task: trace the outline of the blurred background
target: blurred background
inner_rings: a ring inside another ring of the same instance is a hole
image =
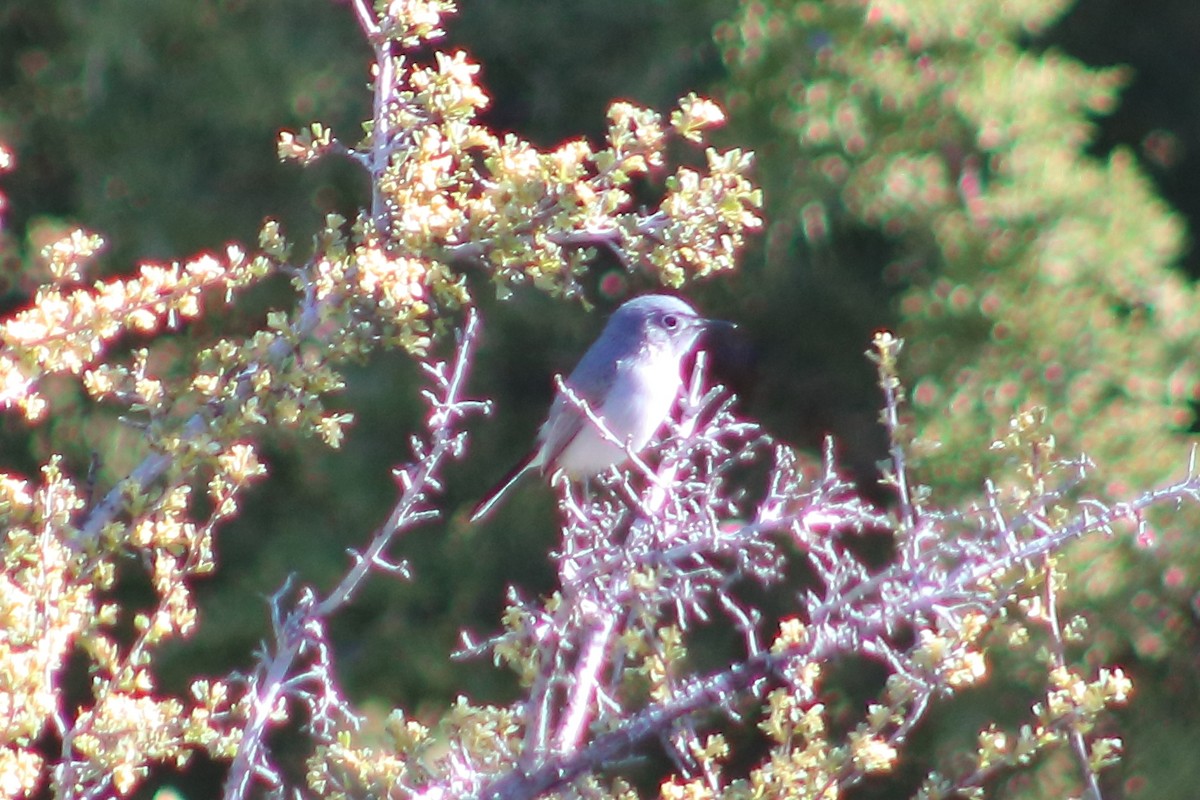
[[[608,103],[625,99],[666,113],[689,91],[717,98],[730,115],[716,145],[754,150],[768,225],[744,255],[741,270],[685,289],[705,314],[739,322],[741,337],[719,343],[716,366],[767,430],[811,455],[832,434],[845,468],[869,491],[885,444],[877,423],[880,398],[865,351],[880,327],[907,336],[918,471],[940,502],[955,503],[1010,467],[987,450],[1015,409],[1044,404],[1064,456],[1084,450],[1100,464],[1095,489],[1124,497],[1181,473],[1195,436],[1195,281],[1200,267],[1190,236],[1200,215],[1200,8],[1193,0],[972,3],[775,3],[728,0],[465,0],[448,27],[448,48],[469,51],[493,100],[483,120],[546,147],[571,138],[601,139]],[[252,248],[264,217],[278,218],[301,257],[325,213],[353,216],[369,197],[361,171],[333,157],[304,168],[276,160],[276,132],[320,120],[351,142],[369,113],[368,51],[346,6],[325,0],[8,1],[0,7],[0,137],[16,154],[16,170],[0,179],[8,204],[0,246],[0,312],[21,309],[43,277],[31,255],[76,224],[103,234],[109,243],[94,276],[123,274],[145,261],[182,259],[240,241]],[[471,388],[496,400],[496,414],[475,424],[470,457],[451,471],[444,504],[449,520],[409,536],[397,550],[415,565],[413,583],[376,579],[334,626],[338,668],[352,700],[382,716],[394,705],[434,718],[456,694],[503,703],[518,692],[509,677],[480,662],[446,662],[461,630],[494,631],[507,584],[535,593],[552,589],[553,497],[531,481],[483,528],[465,524],[468,509],[527,447],[552,395],[551,374],[570,369],[616,303],[649,287],[600,257],[590,277],[597,314],[523,288],[503,304],[479,285],[486,329]],[[165,652],[159,671],[165,688],[180,692],[189,676],[245,669],[267,629],[266,598],[291,574],[321,589],[345,570],[345,548],[361,543],[384,518],[395,496],[389,468],[407,456],[405,439],[424,416],[413,391],[418,373],[405,357],[394,353],[351,368],[349,388],[337,401],[358,419],[339,452],[283,436],[266,442],[271,478],[252,490],[244,513],[219,535],[219,572],[198,587],[204,606],[199,634]],[[1136,680],[1136,699],[1118,720],[1129,758],[1109,777],[1111,797],[1191,798],[1200,779],[1194,748],[1200,739],[1200,553],[1193,516],[1172,515],[1151,549],[1118,540],[1084,544],[1073,552],[1071,607],[1093,619],[1094,642],[1081,659],[1123,665]],[[137,435],[63,381],[49,422],[33,429],[0,417],[0,469],[31,473],[54,451],[83,475],[93,453],[136,453]],[[911,774],[963,742],[999,709],[1037,697],[1017,676],[1003,676],[931,718]],[[289,303],[288,287],[280,281],[178,334],[179,353],[261,326],[266,310]],[[1012,795],[1052,796],[1053,776],[1008,786]],[[100,482],[107,487],[129,467],[116,454],[102,463]],[[912,790],[901,778],[863,791],[883,798]],[[132,562],[122,592],[147,592],[145,577]]]

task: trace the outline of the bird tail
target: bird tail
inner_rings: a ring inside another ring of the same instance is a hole
[[[535,468],[535,461],[538,451],[534,450],[530,455],[520,461],[506,475],[475,507],[471,513],[470,520],[473,523],[479,522],[491,513],[509,491],[527,472]]]

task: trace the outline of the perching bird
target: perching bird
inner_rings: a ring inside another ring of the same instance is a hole
[[[564,383],[603,422],[611,433],[636,453],[644,448],[666,419],[682,387],[681,365],[706,327],[729,324],[702,318],[685,301],[669,295],[649,294],[627,301],[614,312],[603,330]],[[534,448],[475,508],[470,519],[477,522],[491,512],[513,485],[533,469],[548,477],[560,471],[574,479],[590,477],[627,460],[627,447],[611,442],[585,414],[560,391],[554,400],[545,423],[540,428]]]

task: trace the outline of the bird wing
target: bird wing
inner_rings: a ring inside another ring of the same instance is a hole
[[[543,474],[552,469],[565,449],[574,439],[587,420],[578,408],[560,393],[555,397],[550,414],[540,434],[543,444],[538,453],[540,457],[536,459],[537,463]]]
[[[614,358],[612,353],[602,352],[593,346],[585,354],[565,382],[566,386],[578,397],[586,402],[594,413],[599,413],[621,367],[622,359]],[[546,422],[541,431],[539,437],[543,444],[540,450],[542,457],[536,460],[543,473],[552,468],[585,424],[590,424],[580,409],[560,392],[557,392]],[[586,376],[586,384],[580,381],[581,376]]]

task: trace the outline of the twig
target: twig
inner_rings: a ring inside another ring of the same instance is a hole
[[[439,515],[429,504],[430,496],[440,485],[440,472],[450,458],[458,458],[463,451],[466,435],[457,429],[467,414],[488,409],[486,404],[461,398],[477,339],[479,317],[470,309],[451,370],[445,364],[425,365],[425,371],[435,385],[435,392],[425,394],[432,404],[427,422],[427,443],[413,437],[413,461],[396,472],[402,492],[386,522],[375,532],[366,550],[354,556],[351,568],[329,595],[319,601],[309,589],[303,592],[300,600],[286,615],[282,613],[283,590],[271,602],[276,621],[274,651],[264,655],[257,675],[249,680],[250,712],[224,788],[224,800],[244,799],[255,777],[270,779],[277,774],[273,766],[263,756],[263,737],[284,696],[296,696],[311,707],[316,717],[331,707],[344,708],[340,702],[328,699],[337,692],[330,673],[327,646],[324,639],[323,621],[349,602],[372,570],[384,565],[389,572],[401,572],[382,556],[396,535]],[[313,651],[322,670],[310,673],[315,685],[310,690],[288,679],[297,660]]]

